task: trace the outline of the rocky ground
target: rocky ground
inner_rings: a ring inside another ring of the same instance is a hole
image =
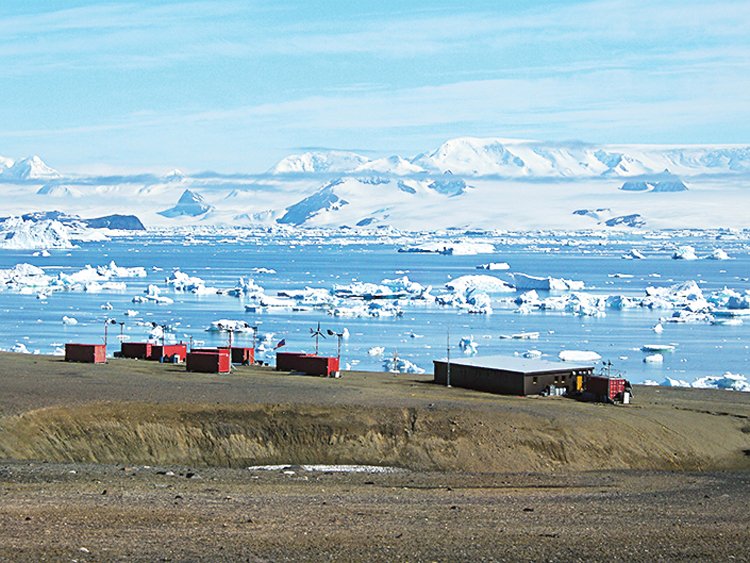
[[[518,560],[565,561],[750,560],[750,395],[712,391],[636,388],[636,404],[626,408],[587,404],[567,400],[502,397],[431,385],[428,377],[355,373],[333,380],[279,374],[266,369],[242,368],[229,377],[188,374],[181,367],[122,360],[103,366],[71,365],[54,358],[0,354],[0,560],[25,561],[285,560],[470,561]],[[246,466],[264,463],[363,463],[401,467],[390,473],[341,473],[310,471],[296,465],[284,470],[248,470]]]
[[[750,561],[750,474],[738,473],[619,472],[487,474],[419,472],[404,471],[392,474],[349,474],[314,473],[295,468],[287,471],[68,464],[3,464],[0,468],[0,530],[0,560],[128,561],[229,560],[262,561],[304,560],[443,561],[656,561],[661,560]]]

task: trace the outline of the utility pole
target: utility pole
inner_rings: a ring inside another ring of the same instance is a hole
[[[115,319],[107,318],[104,322],[104,341],[105,349],[108,343],[108,325],[113,324],[113,325],[118,323]]]
[[[447,350],[446,373],[446,387],[451,388],[450,379],[450,330],[448,327],[447,332]]]

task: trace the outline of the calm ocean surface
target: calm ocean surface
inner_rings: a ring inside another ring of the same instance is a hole
[[[476,270],[477,265],[488,262],[509,262],[512,272],[585,281],[586,293],[642,296],[647,285],[666,286],[690,280],[698,281],[705,294],[727,287],[743,292],[750,288],[750,259],[745,237],[681,236],[677,244],[692,244],[701,256],[719,247],[727,251],[733,259],[683,261],[670,259],[674,241],[668,236],[661,238],[575,236],[565,239],[553,234],[516,239],[492,238],[497,253],[468,256],[398,253],[399,245],[388,239],[355,240],[346,234],[324,238],[303,235],[266,237],[256,232],[237,241],[218,235],[191,236],[190,244],[174,234],[118,238],[106,243],[87,243],[71,251],[52,251],[51,257],[33,257],[30,251],[0,251],[0,269],[25,262],[44,268],[48,275],[116,262],[119,266],[147,268],[148,278],[126,279],[127,292],[57,292],[43,302],[34,296],[0,290],[0,348],[9,349],[18,342],[47,355],[66,342],[102,342],[104,320],[109,317],[126,323],[123,328],[132,342],[144,339],[150,329],[136,324],[140,321],[171,325],[176,339],[215,345],[226,343],[228,336],[205,331],[213,320],[236,319],[260,326],[260,334],[273,333],[272,343],[285,338],[288,351],[312,351],[315,345],[308,332],[320,322],[323,329],[348,330],[351,337],[342,344],[342,362],[358,369],[382,370],[382,358],[368,356],[368,349],[383,345],[386,358],[396,354],[431,372],[433,359],[446,355],[446,335],[450,329],[454,358],[463,354],[456,346],[460,337],[474,336],[479,355],[514,354],[536,348],[553,360],[562,349],[594,350],[635,382],[668,377],[688,380],[729,371],[747,375],[750,358],[750,321],[740,326],[715,326],[708,324],[665,324],[663,335],[650,330],[661,317],[670,316],[673,311],[638,309],[621,311],[607,310],[606,318],[580,317],[560,312],[514,313],[515,308],[496,308],[493,315],[473,315],[450,308],[405,305],[401,318],[335,318],[322,311],[300,312],[245,313],[243,300],[225,295],[197,295],[174,292],[163,283],[174,267],[205,280],[207,287],[234,288],[239,277],[251,277],[271,295],[282,289],[331,286],[352,281],[375,282],[407,275],[411,280],[434,287],[435,295],[449,279],[468,274],[490,274],[512,282],[506,272]],[[130,301],[150,284],[158,284],[175,302],[171,306]],[[676,344],[676,352],[665,354],[664,364],[644,364],[643,344]],[[501,339],[501,335],[539,331],[537,340]],[[621,255],[631,248],[640,248],[648,257],[643,260],[624,260]],[[321,340],[321,353],[336,355],[336,340]],[[61,322],[64,315],[76,318],[80,323],[69,327]],[[276,274],[252,274],[252,268],[271,268]],[[235,336],[237,342],[250,344],[250,334]],[[140,312],[135,318],[123,315],[128,308]],[[115,338],[110,337],[110,352],[117,348]],[[110,335],[118,334],[120,326],[111,326]],[[114,309],[102,310],[101,305],[108,302]],[[612,277],[615,272],[633,277]]]

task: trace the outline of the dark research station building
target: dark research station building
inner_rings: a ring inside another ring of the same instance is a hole
[[[488,357],[450,359],[450,385],[454,386],[495,393],[520,396],[541,394],[548,388],[565,389],[569,392],[581,391],[585,377],[593,375],[594,366],[505,356],[486,356]],[[435,383],[445,385],[447,380],[448,362],[444,359],[434,361],[434,373]]]

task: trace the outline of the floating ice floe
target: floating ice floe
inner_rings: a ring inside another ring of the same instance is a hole
[[[510,270],[510,265],[505,262],[491,262],[489,263],[481,264],[476,266],[476,269],[489,270],[493,271],[494,270],[502,271],[503,270]]]
[[[688,245],[682,246],[676,249],[672,255],[672,258],[676,260],[697,260],[698,257],[695,251],[694,247]]]
[[[464,354],[471,355],[477,355],[477,345],[472,335],[467,337],[464,337],[459,340],[458,347],[462,350]]]
[[[514,287],[501,279],[488,275],[464,275],[445,283],[445,288],[451,291],[464,294],[468,291],[474,291],[486,293],[510,293],[515,291]]]
[[[541,334],[537,331],[528,331],[524,332],[516,333],[508,335],[504,334],[500,335],[501,340],[502,339],[530,340],[538,339]]]
[[[664,362],[664,356],[660,353],[654,353],[656,354],[651,354],[645,357],[644,357],[643,361],[644,363],[655,364],[660,364]]]
[[[103,304],[99,307],[103,310],[113,310],[114,307],[113,306],[110,302],[107,302]]]
[[[29,354],[31,353],[28,349],[26,345],[22,343],[16,343],[12,348],[11,346],[10,352],[16,353]]]
[[[125,316],[134,317],[138,315],[138,311],[129,309],[124,312],[124,314]]]
[[[245,311],[256,313],[270,311],[276,311],[293,310],[297,308],[297,302],[291,299],[276,297],[265,295],[255,296],[252,304],[245,305]]]
[[[654,325],[654,327],[652,327],[652,331],[657,334],[659,334],[663,333],[664,329],[662,323],[659,322]]]
[[[646,344],[641,347],[641,350],[645,352],[656,352],[660,353],[667,352],[674,352],[676,348],[676,345],[668,344]]]
[[[79,324],[77,319],[73,317],[63,316],[62,319],[62,323],[65,325],[75,325]]]
[[[728,254],[722,249],[714,249],[710,255],[706,256],[707,259],[714,260],[729,260],[730,258]]]
[[[144,292],[144,295],[133,297],[132,302],[135,303],[144,303],[151,302],[159,304],[170,304],[174,303],[174,300],[168,297],[160,295],[161,291],[159,287],[151,283]]]
[[[577,281],[560,278],[531,276],[523,273],[512,273],[511,276],[514,280],[515,288],[520,291],[531,290],[556,291],[563,291],[580,290],[584,289],[585,285],[583,281]]]
[[[731,318],[714,318],[711,322],[712,325],[725,326],[740,326],[744,324],[744,321],[740,318],[735,318],[729,317]]]
[[[370,301],[355,304],[350,306],[340,305],[329,311],[329,314],[336,317],[362,318],[371,317],[375,318],[382,317],[399,317],[403,315],[403,311],[397,303],[378,301]]]
[[[376,346],[371,348],[368,350],[368,355],[374,357],[383,355],[385,351],[385,347],[380,346]]]
[[[252,327],[245,321],[239,320],[221,319],[210,323],[210,327],[207,327],[206,331],[213,332],[252,332]]]
[[[643,259],[646,257],[643,253],[636,249],[632,249],[626,253],[622,256],[622,258],[627,259]]]
[[[278,273],[275,271],[277,270],[261,267],[256,267],[251,270],[253,273],[258,274],[265,274],[269,275]]]
[[[578,362],[595,362],[601,359],[601,357],[598,353],[591,351],[569,350],[563,350],[557,355],[561,361]]]
[[[420,245],[399,248],[398,252],[419,253],[431,253],[449,255],[472,255],[490,253],[496,252],[493,244],[487,243],[465,242],[454,242],[450,243],[442,242],[434,242]]]
[[[203,279],[186,274],[178,269],[176,269],[166,278],[165,283],[172,286],[176,291],[187,292],[202,295],[204,294],[209,295],[218,293],[217,288],[207,287]]]
[[[384,371],[395,373],[405,373],[422,374],[426,371],[408,360],[397,357],[383,359],[383,367]]]
[[[71,239],[72,233],[71,229],[56,220],[25,220],[20,217],[10,217],[0,221],[0,248],[22,250],[45,249],[70,249],[75,247]]]
[[[670,378],[668,377],[658,384],[661,386],[668,387],[691,387],[690,383],[684,380]]]
[[[697,379],[692,383],[692,387],[706,389],[721,389],[745,392],[750,392],[750,383],[744,375],[734,374],[727,372],[720,376],[709,376]]]
[[[523,353],[523,357],[529,359],[534,359],[542,357],[542,352],[538,350],[534,349],[527,351]]]

